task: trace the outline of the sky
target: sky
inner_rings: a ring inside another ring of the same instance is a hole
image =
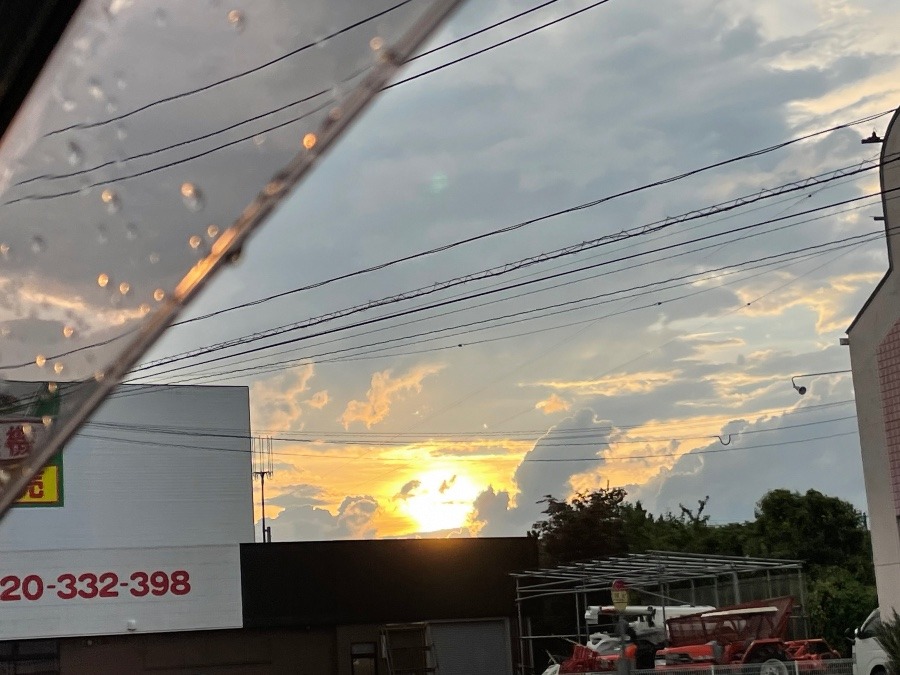
[[[769,489],[820,490],[866,509],[852,386],[848,373],[799,378],[809,391],[802,397],[791,387],[791,376],[847,370],[850,354],[838,341],[888,266],[877,197],[877,145],[860,145],[860,138],[885,130],[889,115],[738,161],[727,160],[900,106],[900,6],[887,0],[673,0],[664,4],[610,0],[525,37],[387,90],[250,242],[238,264],[223,272],[186,313],[192,317],[350,274],[347,278],[169,330],[148,360],[314,318],[316,325],[250,344],[289,343],[205,364],[196,359],[142,372],[134,381],[248,385],[254,435],[272,437],[274,473],[266,482],[266,514],[274,541],[380,537],[522,536],[541,515],[543,499],[619,485],[653,513],[677,512],[709,497],[706,512],[714,524],[752,519],[755,504]],[[413,61],[398,76],[403,80],[591,5],[582,0],[559,0],[508,23]],[[428,50],[537,6],[538,2],[470,0],[430,41]],[[773,194],[760,194],[814,176],[827,181]],[[675,181],[665,180],[718,162],[723,164]],[[475,237],[445,251],[417,254]],[[412,259],[355,275],[409,255]]]

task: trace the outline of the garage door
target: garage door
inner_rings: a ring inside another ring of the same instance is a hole
[[[512,675],[512,663],[509,630],[506,620],[433,623],[429,625],[436,661],[438,675]]]

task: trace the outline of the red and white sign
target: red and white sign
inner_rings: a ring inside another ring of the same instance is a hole
[[[620,579],[617,579],[612,583],[611,588],[612,601],[613,605],[617,611],[622,612],[627,608],[628,602],[628,588],[626,582]]]
[[[27,551],[5,553],[0,560],[0,640],[28,638],[241,627],[242,621],[239,545],[164,548]]]

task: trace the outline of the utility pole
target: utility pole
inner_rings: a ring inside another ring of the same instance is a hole
[[[266,526],[265,503],[265,479],[273,475],[272,442],[272,437],[252,437],[252,475],[254,479],[259,478],[261,483],[261,510],[262,516],[261,520],[262,542],[267,543],[271,542],[271,533],[270,528]]]

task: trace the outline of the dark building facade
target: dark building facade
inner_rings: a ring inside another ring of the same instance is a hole
[[[515,584],[510,572],[537,567],[536,541],[528,538],[488,538],[344,541],[250,544],[241,545],[241,585],[244,625],[241,629],[122,635],[40,641],[49,669],[20,671],[72,674],[165,673],[169,675],[256,675],[291,672],[302,675],[390,675],[395,672],[447,675],[512,675],[517,658]],[[58,670],[49,665],[55,651]]]

